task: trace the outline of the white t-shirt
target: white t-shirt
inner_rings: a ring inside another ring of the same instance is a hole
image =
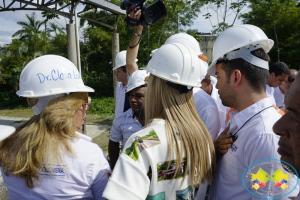
[[[220,97],[218,93],[218,89],[215,86],[215,85],[211,83],[212,89],[211,96],[215,101],[216,104],[218,108],[219,115],[221,127],[219,133],[220,134],[226,127],[226,119],[229,108],[230,107],[227,107],[222,104],[222,99],[221,101]]]
[[[227,133],[235,133],[238,129],[242,127],[244,123],[254,115],[265,108],[272,106],[252,118],[243,128],[239,130],[237,139],[227,153],[220,158],[218,162],[217,173],[214,178],[213,184],[210,188],[210,199],[215,200],[244,200],[257,199],[258,197],[252,195],[244,188],[242,179],[245,169],[256,161],[264,159],[280,159],[280,155],[277,153],[279,136],[275,135],[272,128],[274,124],[281,116],[273,106],[271,101],[269,98],[265,98],[238,113],[236,109],[230,113],[230,129]],[[253,190],[249,184],[247,186],[249,190]]]
[[[178,174],[178,178],[171,180],[174,174],[174,169],[176,166],[176,162],[172,163],[168,170],[166,164],[168,160],[168,143],[164,120],[153,120],[152,124],[148,127],[132,135],[128,140],[117,162],[111,177],[108,182],[103,194],[103,197],[110,200],[138,200],[169,199],[192,199],[195,191],[190,187],[191,183],[190,175],[187,175],[182,185],[181,186],[182,176],[185,170],[186,162],[183,155],[180,174]],[[200,184],[199,191],[203,193],[196,195],[204,197],[205,195],[207,184]],[[173,154],[172,160],[176,158]]]
[[[284,96],[285,96],[281,91],[279,87],[275,87],[277,88],[274,88],[274,97],[276,102],[276,106],[280,108],[280,107],[284,107],[285,106],[284,101]]]
[[[200,88],[195,88],[193,89],[194,101],[198,114],[210,133],[213,141],[217,138],[217,137],[221,127],[218,108],[213,98]]]
[[[115,104],[115,116],[116,116],[121,113],[123,113],[124,108],[125,94],[127,87],[128,86],[124,86],[122,82],[118,82],[117,87],[116,99]]]
[[[276,102],[274,96],[274,88],[269,86],[267,83],[266,88],[266,93],[267,97],[271,99],[272,103],[272,104],[276,106]]]
[[[65,156],[63,165],[57,165],[57,163],[48,163],[43,166],[39,175],[40,180],[40,184],[36,183],[33,189],[28,188],[25,183],[25,181],[12,175],[6,176],[2,168],[1,169],[2,175],[4,180],[4,184],[7,188],[7,195],[9,200],[15,200],[26,199],[30,200],[51,199],[103,199],[102,194],[108,180],[106,173],[110,173],[110,167],[103,152],[99,146],[91,142],[91,138],[80,133],[77,133],[79,138],[75,138],[71,143],[71,146],[76,156],[72,157],[68,155]]]
[[[133,134],[143,129],[143,127],[139,122],[137,118],[135,117],[133,112],[130,107],[126,112],[125,112],[117,116],[113,121],[112,127],[110,130],[110,140],[114,142],[118,142],[122,141],[122,147],[125,145],[129,137]]]

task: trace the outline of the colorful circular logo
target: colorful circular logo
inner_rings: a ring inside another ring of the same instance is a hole
[[[245,169],[242,179],[243,184],[247,191],[251,193],[251,194],[260,198],[270,199],[274,199],[281,198],[290,194],[293,196],[298,196],[297,192],[295,190],[298,184],[298,174],[294,167],[287,162],[276,159],[263,159],[265,160],[260,160],[253,163]],[[295,191],[294,193],[291,192]]]

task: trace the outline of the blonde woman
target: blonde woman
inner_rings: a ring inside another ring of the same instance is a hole
[[[146,70],[151,73],[148,83],[148,90],[146,96],[145,114],[146,128],[132,135],[128,140],[121,155],[118,160],[111,177],[103,194],[105,198],[110,200],[125,199],[135,200],[140,199],[194,199],[199,190],[197,199],[204,199],[207,183],[212,181],[215,164],[214,149],[213,143],[210,135],[205,126],[198,116],[193,100],[192,88],[201,86],[200,74],[205,72],[200,72],[200,63],[196,54],[190,49],[182,44],[175,43],[163,45],[154,55],[148,64]]]
[[[110,171],[108,163],[102,151],[99,146],[91,142],[91,138],[80,133],[88,109],[90,105],[90,100],[87,92],[93,92],[93,89],[84,85],[76,67],[68,60],[60,56],[49,55],[38,58],[30,62],[23,70],[20,76],[20,90],[16,93],[20,96],[27,97],[28,103],[33,108],[35,115],[28,121],[16,129],[15,133],[0,143],[0,162],[4,183],[7,188],[8,199],[13,200],[28,199],[102,199],[102,193],[107,182],[107,175]]]

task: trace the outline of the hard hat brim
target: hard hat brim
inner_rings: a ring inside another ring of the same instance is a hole
[[[12,126],[0,125],[1,132],[0,137],[0,141],[4,140],[5,139],[14,133],[16,129],[13,127]]]
[[[233,47],[223,54],[223,56],[228,53],[235,50],[245,46],[250,45],[255,43],[259,43],[266,42],[271,43],[269,44],[267,49],[264,49],[267,54],[272,48],[274,44],[274,41],[270,39],[262,39],[264,40],[259,40],[254,42],[252,41],[250,42],[239,46],[235,46]],[[214,76],[216,71],[216,63],[219,58],[222,58],[220,57],[216,58],[214,58],[213,62],[211,64],[208,69],[207,73],[212,76]]]
[[[19,90],[15,93],[19,96],[30,98],[35,98],[48,96],[53,95],[65,93],[80,92],[94,92],[94,89],[90,87],[84,85],[82,86],[76,90],[72,90],[61,92],[60,91],[46,94],[41,95],[37,94],[28,95],[30,94],[26,93],[26,94]]]

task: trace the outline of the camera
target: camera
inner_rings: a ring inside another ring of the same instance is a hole
[[[126,23],[127,21],[128,26],[146,25],[150,25],[155,23],[166,16],[167,15],[166,8],[162,1],[160,0],[157,1],[145,7],[143,7],[143,5],[146,0],[124,0],[121,5],[120,7],[122,10],[126,10],[127,15],[125,18]],[[128,17],[128,14],[133,11],[138,11],[136,10],[141,10],[141,16],[139,20],[131,19],[133,18]]]

